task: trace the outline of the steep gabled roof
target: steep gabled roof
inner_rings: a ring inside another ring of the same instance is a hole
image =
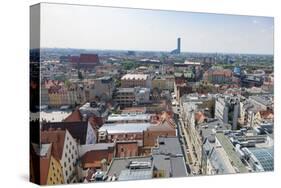
[[[65,118],[64,122],[81,122],[82,121],[82,117],[80,112],[78,108],[76,108],[69,116]]]
[[[52,152],[51,152],[54,158],[59,161],[62,157],[63,150],[65,138],[66,131],[64,130],[49,130],[47,131],[41,131],[41,144],[46,144],[51,143],[52,145]]]
[[[79,122],[53,122],[43,123],[42,126],[42,130],[56,129],[67,130],[68,130],[71,135],[75,140],[76,138],[77,143],[84,144],[86,144],[87,130],[88,126],[88,122],[86,121],[83,121]]]

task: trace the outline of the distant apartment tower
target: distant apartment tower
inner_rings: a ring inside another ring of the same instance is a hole
[[[230,96],[219,96],[216,98],[215,105],[215,118],[219,119],[220,120],[224,123],[228,123],[232,125],[232,130],[236,130],[237,129],[238,117],[239,115],[240,101],[238,97]]]
[[[181,38],[177,38],[177,47],[178,53],[181,53]]]
[[[171,50],[171,54],[180,54],[181,52],[181,38],[177,38],[177,48],[172,51]]]

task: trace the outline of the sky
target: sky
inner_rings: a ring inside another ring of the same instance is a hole
[[[267,54],[273,54],[274,48],[274,19],[270,17],[230,15],[169,11],[117,8],[88,6],[53,4],[49,4],[43,3],[41,6],[41,47],[58,48],[75,48],[84,49],[119,50],[170,51],[176,48],[177,38],[181,37],[181,51],[185,52],[236,53]]]

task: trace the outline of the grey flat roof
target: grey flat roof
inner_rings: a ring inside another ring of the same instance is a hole
[[[154,176],[153,175],[152,169],[141,169],[135,170],[125,169],[127,170],[122,170],[119,176],[118,180],[120,181],[133,180],[137,180],[150,179]]]
[[[235,173],[235,169],[234,168],[231,164],[229,160],[227,160],[225,152],[223,152],[223,148],[216,148],[216,144],[214,143],[210,143],[207,139],[203,146],[204,151],[207,152],[208,150],[208,157],[213,167],[216,171],[216,174],[224,174]]]
[[[164,172],[164,176],[167,177],[181,177],[188,176],[188,175],[185,162],[183,157],[172,156],[160,154],[154,154],[153,157],[153,162],[154,166],[156,169],[161,171],[162,169]]]
[[[217,133],[216,136],[219,142],[222,146],[227,154],[229,159],[233,164],[239,171],[239,172],[243,173],[248,172],[245,166],[240,159],[238,155],[235,151],[235,149],[233,145],[227,137],[222,133]]]
[[[180,143],[178,139],[178,137],[159,137],[158,140],[158,147],[152,149],[152,153],[154,165],[158,170],[164,170],[165,172],[165,177],[181,177],[186,176],[188,175],[185,162],[184,159],[183,154]]]
[[[148,157],[139,157],[121,158],[115,158],[113,159],[109,168],[107,172],[107,175],[110,176],[116,175],[118,178],[123,170],[128,170],[127,165],[131,162],[129,161],[146,162],[151,162],[151,156],[146,156]],[[123,175],[125,175],[125,172],[123,172]]]
[[[172,157],[170,160],[171,167],[172,177],[181,177],[186,176],[188,175],[185,163],[184,162],[184,158],[182,157]]]
[[[114,158],[107,172],[107,176],[117,176],[119,180],[126,180],[147,179],[152,178],[153,167],[157,169],[157,170],[164,171],[164,177],[183,177],[188,175],[185,162],[182,153],[181,147],[177,137],[159,137],[159,141],[166,144],[160,144],[158,148],[153,149],[152,156],[141,157],[119,158]],[[144,162],[152,162],[152,168],[146,169],[137,169],[133,170],[126,167],[131,161]]]
[[[104,77],[100,77],[93,80],[108,80],[112,78],[109,76],[102,76]]]
[[[151,116],[150,114],[113,114],[108,117],[107,121],[111,122],[118,121],[132,121],[137,120],[135,121],[140,120],[145,121],[145,120],[149,121]]]
[[[118,88],[117,91],[117,93],[122,92],[120,93],[124,92],[128,93],[126,92],[132,92],[132,93],[136,90],[133,88]]]
[[[139,133],[145,131],[143,130],[147,130],[148,127],[153,126],[149,123],[115,123],[117,124],[113,123],[115,124],[104,124],[99,130],[99,132],[106,131],[110,134],[123,133]]]
[[[211,94],[201,95],[197,93],[193,93],[189,94],[184,94],[181,98],[181,99],[183,103],[194,102],[201,102],[213,99],[213,96]]]
[[[182,154],[182,151],[178,137],[159,137],[158,140],[158,145],[160,145],[156,148],[153,148],[152,153],[154,154],[161,153],[159,154],[164,153],[168,154],[169,153],[174,155],[181,154]]]
[[[272,97],[273,99],[273,95],[261,95],[259,96],[250,96],[250,100],[251,99],[263,104],[264,105],[269,106],[273,104]]]
[[[220,120],[214,119],[215,120],[210,122],[204,123],[199,125],[200,129],[199,128],[199,132],[201,129],[202,133],[203,141],[206,137],[207,138],[217,131],[229,130],[231,129],[231,125],[230,125],[226,123],[224,123]]]

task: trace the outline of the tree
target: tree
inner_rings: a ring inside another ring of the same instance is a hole
[[[130,70],[136,68],[136,64],[132,61],[127,60],[123,62],[122,65],[123,66],[125,70]]]

